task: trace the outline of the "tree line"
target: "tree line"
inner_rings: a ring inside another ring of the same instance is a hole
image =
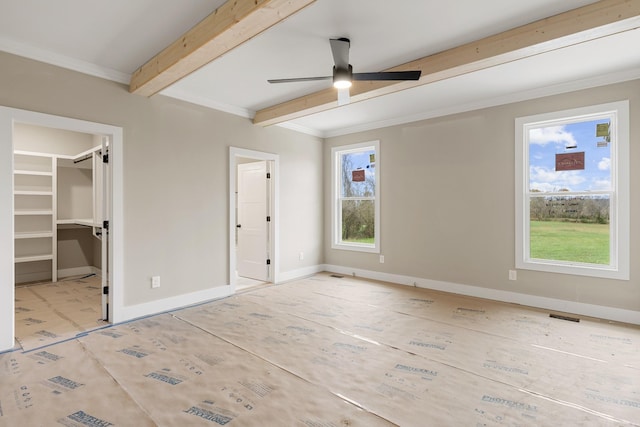
[[[531,220],[545,221],[566,221],[586,223],[608,224],[610,219],[609,209],[610,205],[610,200],[606,197],[568,196],[547,196],[543,197],[530,197],[530,216]]]

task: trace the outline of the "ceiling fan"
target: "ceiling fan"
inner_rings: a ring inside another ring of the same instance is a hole
[[[349,89],[354,81],[394,81],[419,80],[422,71],[401,71],[358,73],[353,73],[351,64],[349,64],[349,54],[350,40],[346,38],[339,38],[337,39],[330,39],[330,45],[334,60],[333,75],[331,76],[273,79],[268,80],[269,83],[283,83],[313,81],[333,79],[333,86],[338,89],[338,105],[344,105],[349,103]]]

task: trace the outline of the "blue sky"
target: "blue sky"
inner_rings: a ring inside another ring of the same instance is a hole
[[[353,166],[353,170],[364,169],[366,179],[375,178],[375,162],[370,164],[370,154],[374,154],[374,150],[370,150],[365,152],[358,152],[345,154],[344,157],[350,159]],[[358,195],[363,195],[369,186],[363,182],[353,182],[351,183],[353,191]]]
[[[370,150],[365,152],[360,152],[350,153],[346,155],[350,158],[355,168],[358,169],[358,168],[367,169],[367,166],[371,166],[370,159],[370,154],[374,154],[374,150]]]
[[[610,169],[611,153],[610,143],[605,148],[596,146],[598,141],[603,141],[604,138],[596,136],[596,124],[607,123],[609,119],[600,119],[562,125],[543,127],[529,130],[530,188],[546,192],[557,191],[561,189],[568,189],[572,191],[586,191],[609,190],[611,185],[611,173]],[[585,170],[555,171],[555,155],[563,153],[575,153],[578,152],[585,152]],[[575,148],[566,148],[571,146],[578,146]]]

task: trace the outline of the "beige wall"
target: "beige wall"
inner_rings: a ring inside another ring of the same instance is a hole
[[[17,123],[14,127],[14,149],[19,150],[31,151],[64,155],[76,155],[90,149],[96,145],[100,145],[94,143],[94,136],[89,134],[25,124]]]
[[[126,86],[0,52],[0,105],[119,126],[124,129],[124,305],[128,306],[203,290],[228,284],[229,256],[228,252],[229,146],[279,154],[280,158],[280,272],[293,271],[322,263],[323,252],[322,243],[322,140],[278,127],[263,128],[254,126],[249,120],[161,96],[146,98],[129,94]],[[161,275],[162,287],[150,289],[151,275]],[[297,260],[300,251],[306,252],[304,261]]]
[[[385,263],[380,265],[378,255],[331,249],[329,232],[325,234],[325,262],[329,264],[487,288],[631,310],[640,310],[640,262],[640,228],[636,220],[640,217],[640,196],[636,188],[640,179],[640,149],[638,145],[640,106],[640,80],[488,109],[329,139],[324,150],[325,188],[330,188],[330,151],[332,146],[379,139],[381,146],[381,254],[385,254]],[[514,119],[518,117],[625,99],[630,99],[631,231],[631,281],[610,280],[519,270],[517,281],[508,281],[508,270],[515,268],[515,165]],[[330,196],[325,195],[325,229],[331,230]]]
[[[66,167],[57,167],[57,219],[82,219],[93,218],[93,182],[91,169]]]
[[[57,266],[58,270],[70,269],[81,267],[94,266],[94,240],[99,240],[92,236],[92,230],[86,226],[81,228],[59,228],[57,231],[57,256],[58,254]]]

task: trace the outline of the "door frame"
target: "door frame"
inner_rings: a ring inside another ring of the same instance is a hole
[[[275,154],[233,147],[229,147],[229,274],[228,278],[232,293],[235,293],[236,287],[236,277],[235,273],[237,265],[236,248],[235,240],[236,234],[236,203],[237,167],[239,158],[244,158],[253,159],[259,161],[272,161],[271,176],[271,207],[272,211],[271,218],[270,246],[269,250],[271,262],[271,283],[278,283],[280,270],[279,255],[279,155]]]
[[[123,166],[122,157],[123,133],[122,128],[114,126],[59,116],[0,106],[0,352],[13,349],[15,342],[15,310],[14,233],[13,163],[13,123],[20,123],[98,135],[108,136],[112,144],[109,155],[111,171],[111,199],[109,217],[110,224],[109,237],[109,253],[110,263],[108,270],[110,287],[109,292],[109,318],[111,323],[122,321],[123,297],[123,267],[124,263],[123,250]]]

